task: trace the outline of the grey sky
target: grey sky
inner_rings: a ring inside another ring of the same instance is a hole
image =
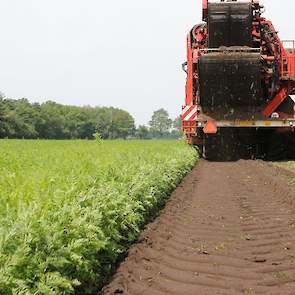
[[[25,97],[40,102],[50,99],[64,104],[114,106],[128,110],[136,119],[137,124],[147,123],[153,111],[161,107],[165,107],[173,118],[177,116],[183,103],[185,76],[180,66],[185,59],[185,35],[190,28],[201,20],[201,0],[188,0],[184,1],[174,0],[86,0],[0,0],[0,41],[1,45],[0,56],[0,88],[8,97],[17,98]],[[264,0],[267,10],[267,16],[272,19],[282,39],[295,39],[294,20],[295,0]]]

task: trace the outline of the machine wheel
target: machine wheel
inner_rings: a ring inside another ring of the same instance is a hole
[[[267,158],[265,158],[269,161],[279,161],[284,159],[285,157],[286,159],[286,144],[285,139],[283,134],[279,134],[275,133],[270,139],[268,145],[267,154]]]
[[[195,147],[198,152],[200,157],[204,157],[204,146],[202,145],[199,145],[195,146]]]
[[[272,161],[276,161],[291,160],[295,159],[295,136],[294,132],[287,133],[283,133],[275,132],[270,139],[268,143],[267,160]]]
[[[295,133],[293,132],[288,136],[287,145],[287,159],[290,160],[294,160],[295,158]]]

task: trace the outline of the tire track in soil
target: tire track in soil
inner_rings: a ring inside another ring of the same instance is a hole
[[[131,248],[127,257],[114,276],[112,282],[104,288],[103,294],[108,295],[118,294],[133,295],[162,295],[167,294],[176,295],[235,295],[240,294],[295,295],[295,186],[291,182],[295,175],[263,162],[243,161],[232,163],[217,163],[201,161],[196,168],[188,175],[174,193],[160,217],[146,227],[136,244]]]

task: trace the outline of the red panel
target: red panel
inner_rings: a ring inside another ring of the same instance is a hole
[[[204,0],[202,1],[203,13],[203,21],[206,21],[207,19],[207,14],[208,4],[208,0]]]
[[[272,114],[278,107],[286,98],[288,94],[288,89],[284,87],[283,86],[279,92],[269,103],[263,111],[262,113],[267,117],[270,117]]]
[[[282,41],[283,45],[284,45],[285,57],[285,58],[288,64],[288,68],[286,69],[287,68],[283,69],[286,71],[283,74],[283,76],[293,78],[295,78],[295,40],[286,40]]]
[[[193,103],[193,54],[192,50],[191,45],[190,35],[188,35],[187,40],[187,68],[188,74],[187,74],[186,93],[186,105],[192,105]]]
[[[216,134],[218,130],[216,125],[214,121],[211,120],[207,122],[203,130],[204,133],[207,134]]]
[[[188,105],[183,107],[182,114],[181,116],[183,121],[195,121],[198,115],[198,107],[196,105],[190,106],[192,105]]]
[[[288,69],[288,76],[292,78],[295,78],[295,52],[287,52]]]

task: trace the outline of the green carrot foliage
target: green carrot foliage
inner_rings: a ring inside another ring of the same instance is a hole
[[[0,295],[59,294],[96,294],[108,279],[118,261],[126,252],[131,243],[135,241],[144,224],[152,218],[165,202],[170,193],[193,166],[197,158],[195,150],[182,142],[170,141],[105,141],[98,144],[94,141],[20,141],[0,140]]]

